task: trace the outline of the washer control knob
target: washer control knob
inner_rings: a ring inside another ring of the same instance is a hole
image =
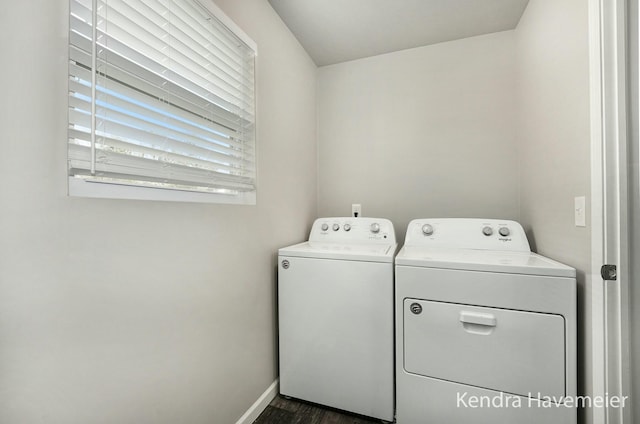
[[[499,230],[499,234],[504,237],[506,237],[510,235],[510,231],[508,227],[501,227]]]
[[[380,225],[377,223],[372,223],[370,226],[370,231],[375,234],[379,233],[380,229]]]
[[[432,225],[428,224],[424,224],[422,227],[422,231],[425,236],[429,236],[433,235],[434,231]]]
[[[329,227],[327,223],[323,223],[321,226],[321,230],[323,231],[327,231],[329,228]]]
[[[338,223],[334,223],[332,227],[333,231],[338,231],[340,229],[340,225]]]
[[[493,229],[489,226],[485,226],[482,231],[485,236],[491,236],[493,233]]]
[[[346,230],[347,232],[351,230],[351,225],[349,224],[344,224],[343,228],[345,232]]]

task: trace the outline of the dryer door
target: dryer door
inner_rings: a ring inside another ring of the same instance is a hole
[[[407,372],[524,396],[565,396],[565,319],[559,315],[519,311],[413,299],[404,299],[404,367]]]

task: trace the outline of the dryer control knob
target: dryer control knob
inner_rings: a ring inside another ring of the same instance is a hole
[[[346,230],[347,232],[351,230],[351,225],[349,224],[344,224],[343,228],[345,232]]]
[[[328,224],[324,223],[321,226],[321,230],[323,231],[327,231],[329,228]]]
[[[491,236],[493,233],[493,229],[489,226],[485,226],[482,231],[485,236]]]
[[[333,231],[338,231],[340,229],[340,225],[336,223],[332,225],[334,226],[332,227]]]
[[[433,235],[434,231],[432,225],[428,224],[424,224],[422,227],[422,231],[425,236],[429,236]]]
[[[370,231],[375,234],[379,233],[380,229],[380,225],[377,223],[372,223],[370,226]]]
[[[506,237],[510,235],[510,231],[508,227],[501,227],[499,230],[499,234],[504,237]]]

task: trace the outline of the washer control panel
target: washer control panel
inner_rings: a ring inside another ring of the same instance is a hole
[[[313,242],[348,243],[364,243],[373,242],[396,243],[394,228],[392,223],[388,219],[363,217],[356,218],[350,217],[331,217],[327,218],[319,218],[314,223],[308,240]]]
[[[521,225],[517,221],[488,219],[446,218],[417,219],[410,222],[406,234],[405,245],[445,248],[473,249],[530,252],[530,247],[525,233]]]

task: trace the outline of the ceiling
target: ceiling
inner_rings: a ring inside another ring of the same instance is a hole
[[[515,29],[529,0],[268,0],[272,6],[309,54],[318,66],[322,66],[390,52],[506,30]]]

